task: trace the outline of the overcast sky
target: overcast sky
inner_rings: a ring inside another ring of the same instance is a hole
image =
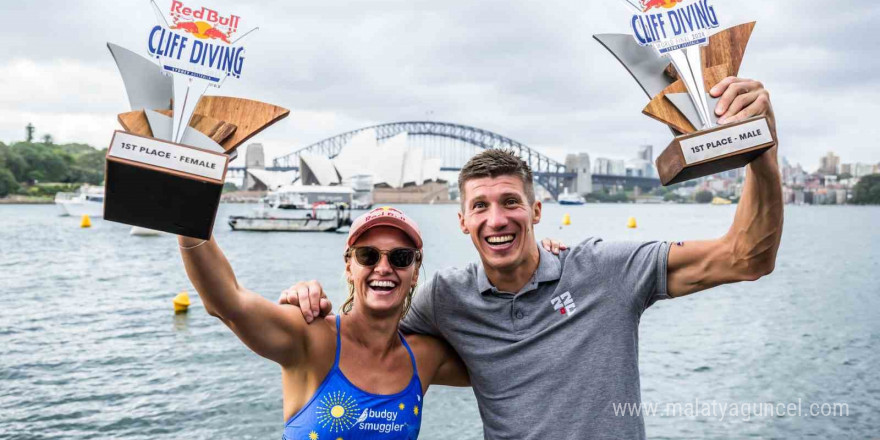
[[[221,0],[196,3],[243,17],[243,26],[260,26],[260,30],[246,40],[247,56],[242,77],[208,93],[263,100],[291,109],[290,116],[253,139],[264,144],[272,157],[346,131],[384,122],[427,119],[471,125],[508,136],[561,160],[567,152],[588,152],[593,157],[632,157],[638,144],[652,143],[657,154],[672,138],[666,126],[640,114],[648,99],[626,72],[591,36],[596,33],[628,32],[628,12],[619,1],[547,0],[434,0],[303,0],[238,2]],[[869,1],[808,2],[801,0],[714,1],[724,26],[757,20],[739,76],[761,79],[770,92],[778,122],[782,156],[815,170],[820,156],[833,149],[844,162],[880,162],[880,124],[871,117],[880,114],[880,50],[873,36],[880,17],[880,3]],[[129,110],[123,84],[105,44],[108,40],[145,55],[147,34],[156,21],[147,0],[0,2],[0,39],[0,142],[23,140],[25,124],[34,123],[38,137],[50,132],[57,142],[86,142],[103,149],[117,126],[116,114]]]

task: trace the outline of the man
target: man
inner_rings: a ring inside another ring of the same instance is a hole
[[[744,188],[730,231],[716,240],[675,242],[610,243],[590,238],[557,257],[535,245],[534,227],[541,219],[541,203],[535,200],[530,168],[514,155],[491,149],[476,155],[461,171],[459,181],[462,203],[459,221],[462,232],[471,236],[482,263],[438,272],[415,296],[413,306],[401,325],[405,331],[432,334],[446,339],[466,363],[477,399],[487,439],[513,439],[645,438],[642,416],[615,416],[611,404],[640,403],[638,363],[638,325],[642,312],[657,300],[686,295],[723,284],[757,279],[773,271],[782,230],[783,206],[776,145],[748,165]],[[768,93],[759,82],[730,77],[713,87],[709,93],[720,98],[716,111],[721,123],[734,122],[760,113],[770,116],[771,129],[776,131]],[[330,307],[316,283],[300,283],[282,295],[282,300],[300,304],[307,319],[329,311]]]

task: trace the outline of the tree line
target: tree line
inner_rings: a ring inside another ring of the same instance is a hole
[[[26,194],[28,189],[38,184],[50,182],[56,183],[79,184],[86,183],[96,185],[102,184],[104,179],[104,164],[106,150],[98,150],[86,144],[52,144],[50,139],[43,143],[23,141],[7,145],[0,141],[0,197],[18,193]]]
[[[873,174],[861,177],[853,189],[853,195],[851,203],[858,204],[880,204],[880,174]]]

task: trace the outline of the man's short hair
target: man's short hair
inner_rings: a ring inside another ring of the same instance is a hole
[[[459,175],[458,184],[461,199],[463,205],[465,197],[464,185],[469,180],[481,178],[493,178],[506,175],[510,175],[518,177],[522,180],[526,196],[530,205],[535,202],[535,195],[533,183],[533,174],[528,164],[511,151],[502,149],[487,149],[472,157],[461,170]]]

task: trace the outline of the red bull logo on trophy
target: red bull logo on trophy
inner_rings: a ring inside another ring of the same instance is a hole
[[[668,9],[672,8],[683,0],[639,0],[642,7],[642,12],[647,12],[652,9],[657,8],[664,8]]]
[[[196,38],[203,39],[219,40],[229,45],[231,37],[238,29],[240,18],[235,15],[223,16],[217,11],[203,6],[197,9],[186,6],[182,1],[172,0],[169,16],[171,18],[170,29],[179,30],[189,33]]]
[[[217,11],[204,6],[196,8],[185,4],[178,0],[172,0],[167,14],[163,13],[154,0],[153,5],[160,20],[160,24],[153,27],[148,38],[148,50],[160,63],[164,71],[170,74],[178,74],[207,81],[211,85],[218,86],[229,76],[236,78],[240,77],[244,62],[244,48],[235,43],[250,32],[236,36],[242,18],[234,14],[222,15]]]

